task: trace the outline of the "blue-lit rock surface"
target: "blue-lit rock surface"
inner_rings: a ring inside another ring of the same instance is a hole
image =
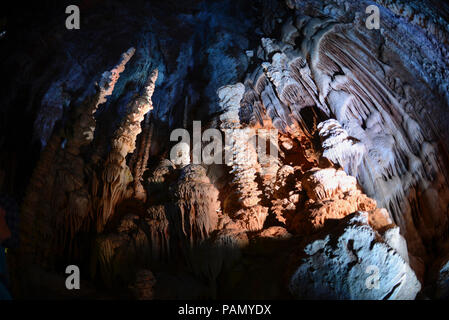
[[[403,240],[398,233],[387,241],[382,235],[371,227],[368,222],[368,214],[363,212],[356,212],[338,222],[337,226],[325,231],[329,232],[325,237],[312,241],[304,247],[302,255],[298,255],[299,265],[291,277],[289,287],[292,294],[301,299],[340,299],[365,300],[369,299],[382,300],[386,299],[399,300],[407,300],[414,299],[422,287],[414,272],[407,263],[408,256],[401,256],[401,252],[396,250],[394,244]]]

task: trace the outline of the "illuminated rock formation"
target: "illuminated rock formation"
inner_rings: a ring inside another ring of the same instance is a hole
[[[107,157],[101,178],[102,186],[100,190],[101,199],[98,204],[97,223],[97,231],[101,232],[114,211],[115,207],[119,201],[126,197],[127,185],[134,180],[130,170],[126,163],[126,156],[130,153],[134,152],[137,135],[141,132],[141,123],[147,113],[152,109],[151,98],[153,94],[158,74],[156,69],[148,78],[144,88],[143,94],[132,101],[128,106],[127,114],[116,131],[111,143],[112,150]],[[135,178],[141,180],[141,175]]]
[[[211,184],[204,168],[199,165],[188,165],[182,169],[181,175],[173,191],[173,196],[175,201],[173,211],[169,214],[174,223],[174,228],[180,241],[184,243],[189,247],[208,238],[211,232],[216,229],[218,221],[218,211],[220,207],[218,199],[218,190]]]
[[[356,211],[363,211],[368,212],[369,220],[373,228],[381,229],[393,223],[386,209],[378,209],[375,200],[371,199],[361,192],[357,187],[355,178],[351,176],[347,176],[344,171],[337,171],[332,168],[319,170],[314,169],[305,174],[302,180],[302,187],[306,192],[309,199],[301,209],[292,217],[292,221],[288,224],[290,228],[300,234],[308,234],[313,233],[324,227],[327,220],[340,219]]]
[[[62,277],[65,265],[80,265],[84,283],[95,286],[92,297],[151,299],[156,298],[253,298],[412,299],[416,297],[447,298],[449,219],[448,157],[449,143],[449,80],[448,8],[412,0],[343,1],[339,0],[170,1],[161,3],[107,1],[104,11],[93,4],[92,13],[85,11],[86,24],[75,38],[39,27],[22,47],[10,51],[9,34],[0,40],[8,45],[1,63],[7,76],[6,94],[0,96],[0,136],[0,190],[13,192],[18,200],[24,192],[21,221],[21,247],[7,252],[17,297],[40,296],[41,291],[54,296],[47,279]],[[223,134],[222,147],[217,148],[226,163],[192,164],[190,142],[176,143],[169,138],[174,129],[191,130],[192,121],[201,121],[201,131],[218,128]],[[380,30],[366,28],[366,6],[374,4],[380,7]],[[379,289],[370,289],[366,281],[375,265],[379,269]],[[137,47],[124,52],[116,65],[115,60],[131,42]]]
[[[96,94],[86,98],[82,105],[73,109],[68,127],[63,130],[56,131],[50,139],[33,174],[22,209],[21,235],[23,239],[23,245],[20,249],[20,257],[30,259],[44,266],[51,266],[53,261],[56,257],[55,252],[61,253],[67,246],[74,250],[72,241],[79,231],[88,230],[92,222],[91,211],[91,202],[92,194],[89,194],[89,187],[85,180],[91,179],[87,175],[86,170],[88,165],[85,160],[86,150],[94,138],[95,124],[94,114],[100,105],[106,102],[107,97],[111,95],[119,76],[124,70],[127,63],[135,52],[133,47],[123,54],[118,64],[110,71],[103,73],[101,80],[96,88]],[[46,245],[43,247],[36,248],[36,241]],[[41,228],[34,228],[41,223],[43,224]],[[69,254],[80,254],[73,251]]]
[[[364,145],[360,144],[354,138],[350,138],[348,134],[335,119],[330,119],[323,122],[318,125],[319,134],[322,141],[323,153],[323,157],[328,159],[339,165],[347,170],[349,175],[357,176],[357,169],[362,160],[365,153]]]
[[[333,1],[315,6],[309,6],[313,1],[287,1],[297,18],[283,22],[282,39],[262,38],[259,57],[264,60],[254,72],[248,74],[246,100],[253,112],[252,116],[245,112],[246,118],[266,124],[265,113],[277,129],[290,135],[320,135],[324,157],[339,165],[348,173],[354,176],[367,196],[376,200],[379,207],[385,207],[406,238],[412,253],[425,259],[426,253],[425,245],[440,237],[445,237],[448,224],[446,209],[449,200],[446,180],[445,149],[441,140],[444,135],[436,130],[437,126],[425,110],[433,110],[442,101],[438,95],[432,97],[433,102],[423,100],[418,96],[428,94],[419,81],[414,81],[414,72],[425,79],[430,79],[441,95],[447,95],[445,88],[447,84],[442,73],[432,74],[429,64],[439,65],[440,70],[447,69],[447,46],[441,37],[429,31],[423,21],[434,21],[430,29],[435,31],[437,26],[431,15],[436,13],[414,14],[420,7],[418,3],[408,4],[401,2],[380,2],[397,14],[408,17],[411,23],[425,29],[426,41],[417,35],[409,39],[405,30],[394,30],[390,28],[393,18],[382,14],[382,36],[366,28],[363,16],[366,5],[360,3]],[[403,60],[400,53],[412,51],[412,46],[421,47],[420,41],[431,47],[438,41],[438,52],[431,57],[425,49],[417,51],[417,60],[409,61]],[[366,196],[353,194],[346,200],[355,203],[366,203]],[[346,201],[341,199],[328,210],[338,212]],[[315,120],[305,118],[305,111],[311,108],[316,114]],[[276,200],[276,212],[282,211],[281,200]],[[347,207],[346,214],[351,213],[357,207]],[[420,207],[427,207],[426,212],[418,212]],[[390,65],[402,60],[400,67]],[[370,205],[366,210],[372,210],[375,206]],[[347,12],[353,13],[348,19]],[[440,130],[445,126],[441,121]]]
[[[366,299],[381,300],[401,300],[414,299],[422,287],[407,262],[396,249],[394,243],[383,238],[381,233],[374,230],[368,223],[368,214],[363,212],[357,212],[342,220],[333,228],[329,229],[327,234],[305,245],[292,260],[294,271],[290,279],[289,288],[293,295],[300,299],[351,299],[362,300]],[[394,240],[401,241],[399,233],[395,233]]]
[[[224,112],[220,117],[221,122],[220,127],[226,134],[229,140],[225,147],[230,155],[226,164],[232,167],[231,173],[234,177],[233,182],[237,187],[237,191],[239,195],[239,200],[243,208],[235,214],[234,218],[242,221],[242,225],[246,230],[256,231],[262,228],[266,217],[268,209],[259,205],[261,192],[256,181],[256,173],[260,172],[261,168],[258,160],[256,142],[256,134],[255,130],[249,127],[243,127],[240,122],[239,114],[240,104],[244,90],[244,85],[240,83],[235,85],[220,88],[218,92],[221,107]]]

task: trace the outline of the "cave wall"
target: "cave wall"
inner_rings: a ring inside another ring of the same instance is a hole
[[[1,121],[0,190],[14,195],[22,205],[22,247],[10,255],[14,278],[28,268],[30,276],[45,279],[61,272],[66,263],[76,263],[90,270],[86,278],[91,285],[85,296],[115,295],[125,286],[136,297],[167,297],[232,297],[238,290],[242,296],[259,292],[261,298],[305,297],[307,285],[299,275],[309,272],[297,257],[314,260],[317,252],[307,248],[316,243],[326,248],[319,236],[325,235],[376,244],[377,254],[390,262],[386,268],[408,275],[403,291],[386,286],[383,294],[362,296],[368,298],[414,298],[422,287],[427,288],[449,249],[445,244],[448,234],[447,136],[449,121],[445,112],[449,104],[447,7],[436,8],[432,3],[393,1],[257,1],[193,1],[181,2],[133,1],[126,5],[117,1],[83,2],[82,28],[76,32],[54,27],[59,23],[63,26],[62,3],[46,11],[54,14],[25,35],[28,22],[13,18],[8,40],[1,39],[2,64],[10,75],[1,96]],[[176,128],[192,129],[193,120],[201,120],[204,128],[231,130],[233,159],[224,165],[177,165],[168,160],[173,142],[168,142],[169,133]],[[244,143],[261,128],[278,130],[279,158],[268,166]],[[381,14],[380,30],[365,28],[366,6],[377,3]],[[27,289],[25,280],[16,282],[15,293],[19,296],[38,295],[39,280]],[[360,230],[360,234],[348,234],[331,224],[332,219]],[[326,297],[355,298],[337,291],[326,291]],[[262,285],[250,273],[262,273],[268,280]],[[327,266],[338,275],[343,271],[330,260]],[[359,247],[362,262],[370,253],[363,245]],[[47,285],[44,290],[49,296],[56,295]],[[250,161],[239,156],[249,151]],[[290,281],[287,286],[282,279],[286,273]]]

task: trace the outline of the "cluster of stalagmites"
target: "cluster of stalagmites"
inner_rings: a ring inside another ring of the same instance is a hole
[[[324,149],[339,148],[338,144],[348,140],[348,135],[333,121],[318,125],[318,113],[312,113],[311,120],[315,127],[307,127],[299,112],[296,124],[286,118],[283,134],[274,138],[281,137],[280,158],[267,163],[251,140],[257,133],[257,125],[242,122],[239,115],[242,103],[248,103],[243,84],[226,86],[218,90],[221,105],[220,126],[229,137],[229,157],[227,164],[237,202],[224,211],[219,200],[219,190],[209,179],[206,168],[201,165],[174,164],[165,158],[152,171],[136,193],[133,175],[126,162],[126,156],[135,150],[135,142],[145,115],[151,108],[151,99],[157,75],[155,71],[148,79],[143,95],[129,103],[127,114],[113,136],[111,147],[103,164],[97,157],[92,164],[79,164],[81,172],[90,173],[81,184],[86,196],[67,204],[67,214],[63,213],[53,225],[63,227],[78,228],[65,235],[69,241],[67,247],[73,251],[77,246],[72,243],[82,227],[97,233],[90,259],[90,277],[100,279],[107,288],[128,287],[130,295],[139,299],[149,299],[157,296],[157,286],[167,286],[167,267],[172,268],[173,264],[196,277],[198,286],[207,285],[206,295],[214,297],[217,293],[217,280],[236,265],[250,243],[270,239],[290,242],[293,235],[307,242],[328,226],[329,221],[340,220],[355,212],[366,212],[368,224],[377,233],[393,227],[392,222],[386,210],[377,208],[376,201],[362,193],[354,177],[332,167],[319,168],[316,160],[320,156],[311,139],[318,134],[327,142],[334,132],[337,137],[327,144],[323,143]],[[39,256],[38,246],[30,246],[35,255],[33,263],[51,268],[54,263],[48,256]],[[301,299],[309,297],[296,290],[297,271],[290,281],[290,292]],[[338,156],[338,151],[322,154],[345,168],[345,159]],[[143,202],[143,211],[124,205],[131,200]],[[280,85],[279,75],[270,66],[268,78]],[[86,214],[79,222],[74,222],[73,209]],[[300,97],[285,92],[286,103]],[[54,245],[47,249],[48,255],[56,250],[65,250]],[[61,145],[49,143],[46,152]],[[74,121],[75,131],[83,127]],[[343,278],[344,270],[334,270]],[[65,151],[73,142],[67,139]],[[416,291],[410,291],[408,298],[413,298]],[[72,252],[69,257],[77,257],[77,252]],[[407,249],[402,248],[402,254],[407,255]],[[68,192],[63,184],[61,190]],[[42,190],[33,190],[39,195]],[[275,219],[267,220],[270,214]],[[262,101],[258,107],[266,105]],[[41,234],[37,239],[45,239]],[[296,261],[295,253],[291,260]],[[295,134],[288,137],[296,129]],[[44,220],[36,220],[44,224]]]
[[[151,97],[153,93],[158,74],[157,69],[149,76],[142,95],[134,99],[128,106],[126,115],[119,127],[114,134],[111,143],[111,150],[108,155],[104,167],[102,175],[103,187],[101,194],[100,206],[98,209],[97,229],[100,233],[114,211],[115,207],[122,198],[126,197],[127,186],[135,179],[126,163],[126,156],[130,153],[134,152],[137,135],[141,133],[141,123],[146,115],[152,108]],[[137,180],[142,177],[136,177]]]
[[[368,232],[372,242],[364,244],[350,252],[358,252],[362,257],[358,260],[348,256],[344,250],[333,255],[329,252],[314,252],[310,262],[305,264],[312,270],[304,269],[304,260],[297,262],[297,256],[293,255],[292,264],[296,269],[292,276],[289,284],[290,292],[298,298],[331,298],[352,299],[356,298],[391,299],[414,299],[421,286],[409,264],[408,250],[405,241],[399,233],[399,228],[395,226],[386,210],[377,207],[376,201],[363,194],[354,177],[332,167],[305,169],[304,162],[296,166],[285,165],[277,168],[271,193],[264,196],[271,200],[270,210],[284,227],[272,227],[263,231],[260,235],[273,232],[273,228],[287,229],[291,234],[303,237],[304,243],[308,243],[318,233],[328,231],[339,242],[352,244],[355,240],[328,228],[335,221],[342,220],[351,227],[352,220],[343,219],[350,215],[364,215],[366,228],[354,231],[354,238],[366,236],[361,232]],[[364,153],[364,146],[358,143],[357,139],[352,139],[334,118],[316,125],[316,130],[306,128],[298,111],[295,124],[291,118],[285,118],[285,123],[276,127],[281,131],[288,132],[303,127],[302,135],[319,135],[322,141],[323,157],[356,174],[358,166]],[[241,98],[240,102],[246,108],[263,108],[270,104],[280,111],[293,103],[298,105],[305,92],[297,93],[298,81],[293,79],[287,68],[276,62],[279,68],[266,64],[267,79],[261,80],[265,88],[271,85],[279,92],[266,103],[261,96],[261,101],[255,101],[255,89],[249,89],[251,94]],[[256,183],[256,174],[261,175],[259,159],[254,155],[251,160],[244,163],[234,162],[227,163],[232,167],[231,173],[237,173],[234,181],[240,182],[239,188],[263,188]],[[364,267],[368,261],[383,268],[387,265],[392,272],[389,277],[397,280],[383,282],[381,290],[374,292],[366,288],[360,292],[359,287],[365,287]],[[229,103],[223,106],[222,127],[236,126],[246,128],[237,117],[236,107],[229,107]],[[222,88],[220,97],[222,102],[232,101],[229,97],[241,96],[242,84]],[[233,149],[244,153],[249,144],[247,140],[240,140],[241,144]],[[287,152],[293,148],[295,141],[285,139],[282,145]],[[332,274],[333,279],[320,282],[318,270],[324,274]],[[352,287],[348,287],[344,280],[348,273],[354,277]],[[319,262],[315,265],[309,265],[324,259],[332,260],[325,267],[321,267]],[[266,50],[273,50],[273,42],[265,41],[264,45]],[[240,202],[246,200],[246,193],[240,189]],[[246,210],[254,220],[258,217],[257,212]],[[255,129],[254,118],[245,121],[251,125]],[[375,253],[368,248],[375,243]],[[310,280],[304,280],[309,276],[308,271],[312,275]],[[279,96],[286,98],[275,101]],[[381,233],[385,240],[379,240]],[[339,269],[339,264],[347,265]],[[237,216],[237,222],[243,218]],[[274,124],[278,119],[272,118]],[[282,160],[287,160],[284,154]],[[315,246],[313,241],[309,246]],[[283,115],[279,112],[272,114]],[[354,271],[347,271],[352,267]],[[371,253],[376,257],[370,257]]]
[[[101,232],[111,217],[117,204],[129,194],[128,187],[133,178],[126,163],[126,156],[135,149],[136,136],[141,132],[140,123],[148,112],[152,109],[151,98],[157,76],[157,70],[149,76],[142,95],[136,97],[128,106],[125,117],[110,141],[111,149],[104,158],[100,154],[104,147],[96,145],[95,132],[96,123],[94,115],[100,105],[104,104],[112,93],[121,73],[134,54],[136,49],[132,48],[123,54],[118,64],[110,71],[105,72],[96,86],[96,93],[86,98],[80,106],[73,106],[66,125],[53,133],[36,167],[23,204],[21,230],[22,246],[10,255],[18,273],[25,273],[24,268],[44,267],[49,271],[54,271],[56,261],[82,261],[87,253],[85,240],[79,240],[90,232]],[[116,247],[118,239],[110,239],[106,246]],[[108,260],[109,256],[103,256],[99,259]],[[26,278],[22,284],[26,287]]]
[[[224,86],[217,90],[220,114],[216,122],[226,136],[224,175],[231,184],[225,188],[213,179],[215,166],[191,165],[189,151],[176,164],[164,158],[148,173],[147,166],[152,127],[144,117],[152,108],[151,98],[157,77],[157,71],[149,75],[142,94],[129,103],[126,115],[110,141],[110,150],[103,155],[95,149],[95,121],[93,114],[112,92],[119,76],[134,53],[134,48],[128,51],[113,70],[104,74],[95,94],[74,110],[69,126],[52,136],[36,169],[23,206],[23,246],[14,256],[18,265],[37,265],[53,271],[57,259],[82,259],[82,242],[78,238],[89,231],[95,236],[90,260],[91,277],[102,281],[106,287],[127,287],[131,295],[139,299],[158,298],[158,291],[167,286],[194,287],[195,297],[214,297],[219,293],[218,282],[230,286],[236,281],[232,270],[241,275],[251,259],[247,253],[268,239],[288,243],[288,249],[274,241],[274,251],[289,250],[288,268],[266,280],[276,288],[287,273],[288,283],[283,284],[295,298],[366,299],[413,299],[419,291],[424,274],[423,261],[427,254],[424,244],[444,235],[448,222],[446,210],[449,198],[441,159],[437,154],[436,133],[422,131],[423,116],[410,107],[417,94],[410,86],[405,89],[398,75],[377,56],[376,38],[359,27],[322,15],[318,18],[302,14],[299,1],[288,1],[289,7],[298,9],[282,26],[280,39],[262,38],[256,55],[262,62],[240,83]],[[439,297],[447,296],[448,270],[446,259],[438,267]],[[260,151],[260,146],[254,143],[258,138],[274,138],[279,158]],[[328,13],[344,11],[342,1],[336,1],[322,9]],[[421,17],[398,7],[398,12],[421,25]],[[366,282],[373,271],[378,272],[379,282]],[[438,36],[440,28],[435,24],[429,29]],[[174,296],[190,296],[180,289]],[[140,145],[136,148],[136,140],[140,133]],[[179,272],[189,276],[172,277]],[[126,157],[132,153],[130,166]],[[382,0],[390,7],[398,6]],[[279,130],[261,132],[257,129]]]
[[[120,74],[135,52],[133,47],[123,54],[118,64],[109,72],[105,72],[96,88],[96,94],[87,98],[80,107],[72,109],[68,126],[55,132],[49,141],[33,174],[22,209],[22,216],[21,233],[23,240],[18,256],[27,260],[29,264],[38,263],[44,266],[51,266],[56,258],[55,251],[60,254],[69,247],[71,251],[78,249],[71,243],[78,232],[87,231],[95,218],[92,198],[96,195],[91,193],[90,175],[94,169],[88,159],[85,155],[94,138],[95,124],[94,114],[98,108],[112,92]],[[70,255],[79,255],[79,252],[69,252]],[[35,242],[40,242],[41,246],[37,247]]]
[[[284,23],[280,39],[262,39],[258,52],[258,58],[264,61],[258,69],[248,75],[242,107],[252,111],[243,113],[248,122],[271,123],[280,131],[293,136],[299,132],[319,136],[323,156],[355,177],[368,196],[376,200],[380,207],[387,207],[393,221],[400,226],[411,251],[411,264],[421,279],[424,273],[424,261],[434,254],[439,255],[447,250],[439,239],[446,237],[448,225],[447,207],[449,199],[444,158],[436,154],[446,152],[437,143],[440,138],[436,130],[423,130],[436,127],[425,113],[426,108],[433,108],[432,104],[419,98],[419,88],[412,74],[406,79],[410,61],[404,61],[392,68],[389,59],[400,62],[401,58],[397,53],[407,51],[412,43],[400,43],[394,38],[404,36],[391,30],[383,30],[384,41],[379,41],[378,34],[367,30],[363,20],[348,23],[346,12],[351,8],[358,9],[358,4],[333,1],[324,4],[312,1],[288,1],[290,8],[295,9],[293,18]],[[320,200],[316,206],[322,208],[311,213],[314,203],[304,203],[304,216],[295,218],[298,230],[311,228],[319,223],[321,215],[330,215],[340,216],[340,212],[350,212],[354,209],[368,211],[375,209],[375,204],[365,196],[350,192],[331,202]],[[380,1],[395,13],[409,18],[410,22],[434,34],[439,43],[435,57],[435,64],[440,65],[446,63],[439,58],[447,56],[447,44],[442,37],[448,33],[434,24],[430,27],[420,22],[432,20],[414,12],[409,5],[400,1]],[[445,74],[427,74],[444,95]],[[276,199],[275,212],[279,212],[290,206],[289,201]],[[311,120],[306,113],[310,106],[318,115],[320,110],[326,115]],[[415,70],[420,75],[427,72],[427,56],[416,58],[424,64],[423,70]],[[439,242],[438,248],[430,250],[426,249],[435,241]],[[383,27],[388,26],[387,15],[383,15]],[[389,54],[379,56],[379,48]],[[314,2],[317,6],[307,6],[308,2]],[[359,204],[367,209],[356,209]]]

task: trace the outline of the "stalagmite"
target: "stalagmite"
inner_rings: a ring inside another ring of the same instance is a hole
[[[24,241],[23,246],[18,253],[19,258],[25,256],[29,258],[34,255],[36,262],[44,266],[50,266],[56,252],[61,253],[68,245],[70,254],[74,255],[72,240],[79,231],[88,229],[91,222],[91,199],[89,194],[86,173],[89,164],[84,161],[87,148],[93,140],[96,122],[93,116],[100,104],[105,103],[108,96],[110,96],[126,64],[136,51],[132,48],[123,54],[118,64],[110,71],[105,72],[96,88],[96,93],[92,96],[87,97],[79,107],[72,107],[69,123],[64,130],[55,131],[49,141],[33,174],[22,209],[21,227]],[[39,228],[34,228],[35,224],[47,223]],[[36,247],[38,243],[46,245]]]
[[[142,200],[145,201],[147,196],[144,188],[142,184],[143,176],[147,169],[147,164],[148,162],[151,143],[151,139],[153,134],[154,127],[152,123],[150,123],[150,117],[151,116],[147,115],[142,132],[140,136],[140,143],[133,155],[130,161],[130,166],[132,169],[132,174],[134,178],[133,185],[134,192],[133,196]]]
[[[102,176],[102,191],[97,214],[97,231],[101,232],[114,211],[116,204],[126,196],[126,190],[129,183],[134,180],[126,163],[126,156],[135,150],[135,144],[137,136],[141,131],[140,124],[144,117],[152,108],[151,100],[158,74],[158,70],[154,70],[149,76],[142,95],[130,102],[128,106],[127,114],[116,131],[112,140],[112,149],[107,157]]]
[[[267,214],[267,208],[263,207],[259,205],[261,192],[256,181],[256,173],[260,171],[260,165],[258,161],[256,146],[254,141],[255,135],[255,130],[249,127],[242,128],[238,113],[244,90],[244,85],[240,83],[235,85],[222,87],[218,91],[218,95],[220,99],[220,106],[224,112],[220,117],[221,122],[220,126],[229,138],[229,142],[225,145],[230,156],[227,160],[227,165],[232,167],[231,173],[235,176],[233,182],[238,187],[239,201],[244,208],[236,214],[237,219],[245,221],[244,225],[251,230],[258,230],[262,228]]]
[[[82,288],[94,287],[88,298],[183,299],[249,298],[254,299],[390,299],[443,298],[449,296],[449,187],[449,115],[449,36],[448,7],[436,8],[434,1],[266,0],[251,3],[219,1],[170,1],[164,6],[128,5],[114,1],[119,27],[103,22],[96,6],[84,13],[86,21],[102,22],[94,33],[86,23],[84,37],[64,37],[38,27],[20,49],[6,50],[3,63],[11,77],[0,100],[6,111],[0,113],[0,166],[0,192],[12,190],[18,200],[28,183],[20,214],[21,245],[6,252],[16,297],[83,297],[84,291],[65,290],[62,279],[66,264],[80,266]],[[367,4],[380,7],[380,29],[369,29]],[[105,72],[122,44],[137,38],[138,50],[131,48],[122,54],[116,66]],[[224,163],[204,161],[219,133],[222,139],[213,148],[215,155],[224,155]],[[187,134],[174,147],[172,141],[178,129]],[[367,282],[371,271],[379,273],[379,282]],[[1,42],[14,49],[9,33]],[[37,38],[44,45],[30,51]],[[89,50],[93,42],[99,50]]]
[[[176,186],[173,191],[175,203],[172,210],[169,214],[180,241],[182,241],[188,247],[192,247],[196,244],[208,238],[210,233],[215,230],[218,222],[218,216],[217,212],[220,206],[218,199],[218,192],[215,187],[211,184],[204,168],[199,165],[189,165],[183,168],[181,175]]]

